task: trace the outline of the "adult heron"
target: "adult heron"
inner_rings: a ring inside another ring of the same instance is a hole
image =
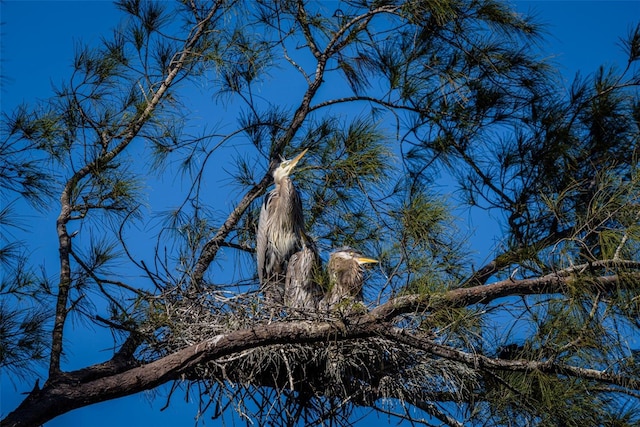
[[[304,221],[301,201],[298,193],[289,176],[307,151],[306,149],[291,160],[283,160],[273,173],[275,188],[265,195],[260,214],[256,240],[257,264],[258,274],[261,286],[264,293],[265,302],[270,303],[283,304],[285,278],[287,265],[289,258],[303,247],[302,238],[304,231]]]
[[[318,309],[318,305],[322,297],[323,292],[317,281],[320,273],[321,261],[316,248],[315,244],[307,235],[303,235],[303,245],[302,249],[292,255],[289,261],[286,275],[285,286],[284,302],[287,307],[303,312],[314,311]]]
[[[358,252],[350,248],[342,248],[333,252],[330,256],[327,269],[329,276],[329,289],[322,302],[322,305],[327,308],[332,308],[343,301],[358,302],[363,301],[364,265],[371,263],[376,263],[379,261],[374,259],[365,257]]]

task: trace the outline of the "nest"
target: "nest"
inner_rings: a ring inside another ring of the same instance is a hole
[[[185,375],[185,380],[199,389],[201,410],[213,406],[213,417],[224,415],[224,409],[231,405],[241,414],[260,424],[285,425],[300,422],[310,425],[331,420],[340,424],[339,419],[347,420],[354,409],[361,406],[372,407],[400,402],[414,403],[442,399],[443,394],[460,400],[477,388],[478,380],[475,372],[465,365],[432,356],[400,343],[382,337],[371,337],[304,344],[281,344],[258,347],[199,365]],[[195,298],[165,298],[161,307],[166,320],[165,324],[158,327],[146,350],[150,359],[165,355],[221,334],[269,322],[280,321],[279,317],[274,319],[274,308],[265,309],[256,295],[247,294],[224,298],[219,293]],[[283,320],[328,320],[319,313],[289,313],[278,311]]]

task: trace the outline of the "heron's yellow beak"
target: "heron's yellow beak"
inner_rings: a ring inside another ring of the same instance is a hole
[[[281,182],[282,178],[286,177],[290,175],[297,164],[300,160],[306,153],[309,149],[305,149],[299,154],[297,156],[290,160],[283,159],[279,166],[274,169],[272,173],[276,183]]]
[[[360,264],[374,263],[378,263],[379,261],[375,259],[363,257],[355,257],[356,261]]]
[[[290,161],[289,165],[289,170],[292,170],[300,160],[306,153],[308,150],[308,148],[304,150]]]

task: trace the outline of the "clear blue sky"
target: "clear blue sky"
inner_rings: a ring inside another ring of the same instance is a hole
[[[2,88],[0,92],[2,111],[9,111],[22,102],[30,103],[50,96],[52,84],[60,84],[69,74],[75,44],[80,41],[90,44],[98,42],[118,22],[119,14],[110,1],[3,1],[0,5],[2,28],[1,44]],[[575,73],[590,74],[601,64],[624,66],[625,59],[619,46],[619,37],[626,35],[631,27],[640,20],[640,1],[514,1],[514,5],[519,12],[534,11],[540,20],[548,24],[548,36],[543,47],[548,57],[552,57],[565,76],[568,86]],[[159,409],[166,403],[162,396],[154,400],[147,395],[142,394],[87,407],[62,416],[47,424],[48,427],[75,426],[111,427],[115,425],[156,425],[191,426],[198,407],[193,403],[185,402],[184,395],[176,394],[170,407],[161,413]],[[1,396],[0,413],[5,416],[24,397],[21,393],[29,390],[34,383],[13,383],[3,376]],[[89,360],[81,350],[70,356],[79,365],[102,361],[94,355]],[[86,333],[82,338],[85,346],[104,346],[99,337]],[[49,256],[51,248],[40,248],[42,258]],[[33,227],[37,234],[41,228],[52,225],[35,223]],[[379,423],[386,424],[386,418],[382,418]],[[103,352],[103,358],[108,357],[108,352]],[[53,232],[43,228],[42,233]],[[206,421],[207,426],[217,422]]]

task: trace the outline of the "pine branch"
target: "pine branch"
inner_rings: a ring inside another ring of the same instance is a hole
[[[125,149],[138,134],[153,113],[179,73],[186,65],[195,45],[206,34],[207,26],[213,19],[223,3],[219,0],[210,10],[207,16],[195,26],[192,33],[185,43],[183,48],[169,64],[167,75],[147,103],[145,108],[138,114],[122,132],[113,138],[121,140],[113,149],[103,154],[74,173],[72,177],[67,180],[61,195],[61,210],[56,223],[59,244],[60,276],[53,329],[49,373],[50,378],[56,377],[60,372],[60,361],[63,348],[63,329],[69,311],[67,307],[72,278],[70,262],[71,246],[71,239],[67,231],[67,224],[71,219],[73,210],[72,195],[78,183],[87,176],[99,166],[108,164]]]
[[[624,261],[609,260],[586,264],[582,264],[539,277],[528,279],[516,280],[508,279],[490,284],[450,290],[442,294],[416,294],[397,297],[373,309],[370,314],[389,321],[394,317],[402,314],[432,310],[451,308],[467,307],[478,304],[488,304],[500,298],[529,295],[560,294],[567,292],[567,284],[575,279],[572,275],[582,273],[593,268],[608,268],[616,265],[640,270],[640,262],[634,261]],[[616,274],[590,277],[588,283],[585,280],[585,290],[590,287],[607,292],[615,291],[622,283],[620,276]],[[627,274],[640,279],[640,271]]]
[[[272,178],[270,173],[266,173],[263,177],[260,182],[252,187],[229,215],[222,226],[218,230],[212,239],[206,242],[196,262],[192,277],[192,284],[198,289],[202,288],[204,275],[209,265],[216,255],[218,250],[239,221],[246,210],[254,200],[264,193],[271,182]],[[275,161],[271,163],[275,165]]]
[[[397,328],[392,328],[384,331],[384,336],[415,347],[437,356],[465,363],[469,366],[480,369],[491,369],[518,372],[524,372],[539,371],[545,373],[562,376],[564,375],[582,379],[608,383],[620,387],[618,393],[626,393],[625,389],[640,391],[640,380],[629,376],[621,375],[601,370],[579,367],[555,362],[551,359],[546,361],[492,359],[479,353],[469,353],[430,341],[413,336],[405,330]]]

